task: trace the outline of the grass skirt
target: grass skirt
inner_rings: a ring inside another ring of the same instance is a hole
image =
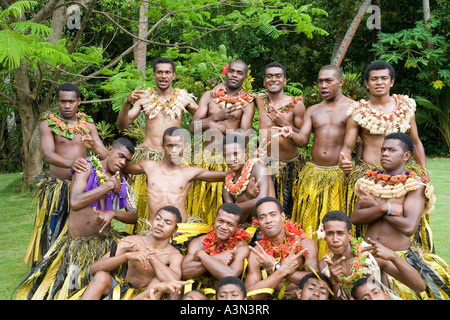
[[[94,236],[87,237],[71,238],[66,228],[61,234],[56,241],[43,258],[36,266],[31,269],[29,273],[17,288],[15,300],[66,300],[69,296],[87,285],[90,279],[90,269],[93,264],[106,253],[114,248],[123,235],[113,229],[103,234]]]
[[[37,212],[34,227],[25,257],[25,262],[31,267],[38,263],[56,240],[66,225],[69,211],[70,191],[71,180],[60,180],[46,174],[35,179],[39,179],[33,194],[34,198],[37,203]]]

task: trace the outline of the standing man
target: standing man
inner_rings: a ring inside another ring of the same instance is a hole
[[[346,211],[346,199],[347,179],[345,174],[339,167],[339,154],[343,145],[346,128],[348,107],[354,101],[343,95],[341,90],[344,82],[341,69],[333,64],[322,67],[318,75],[318,87],[323,101],[308,108],[305,114],[300,132],[296,132],[289,127],[279,128],[280,134],[298,146],[303,147],[308,144],[311,133],[315,134],[311,153],[312,162],[308,162],[299,175],[297,188],[293,192],[295,197],[292,214],[292,219],[301,225],[307,236],[313,238],[319,245],[319,260],[323,255],[326,249],[326,243],[320,242],[315,233],[318,229],[323,216],[330,211]]]
[[[38,207],[33,232],[28,247],[25,260],[30,268],[40,261],[66,225],[69,210],[70,188],[73,171],[84,172],[89,170],[89,165],[85,159],[87,155],[87,148],[91,149],[103,159],[106,155],[106,150],[99,136],[95,125],[91,117],[82,112],[78,112],[78,108],[81,102],[81,93],[78,87],[70,83],[64,83],[56,89],[56,102],[60,112],[49,112],[40,118],[40,144],[44,159],[49,165],[50,173],[40,176],[34,194]]]
[[[132,162],[136,163],[142,160],[162,160],[164,154],[161,143],[163,134],[166,129],[170,127],[180,127],[184,110],[194,115],[198,107],[191,94],[187,93],[185,89],[172,88],[172,83],[175,78],[175,64],[171,59],[162,57],[155,60],[153,64],[153,70],[156,87],[152,87],[145,90],[141,87],[131,93],[120,112],[118,116],[116,125],[119,130],[125,130],[143,111],[145,116],[145,134],[144,141],[137,146]],[[134,186],[134,190],[136,202],[136,209],[140,219],[148,219],[148,210],[146,192],[146,178],[143,174],[135,177]],[[139,226],[127,226],[127,231],[134,234],[140,230]],[[134,101],[132,109],[130,106]]]
[[[295,295],[300,279],[310,272],[310,267],[318,272],[317,246],[315,242],[306,236],[301,228],[290,220],[285,221],[286,218],[281,204],[277,199],[270,197],[266,197],[259,200],[255,207],[255,215],[258,220],[258,224],[261,230],[261,238],[254,247],[250,247],[251,252],[248,259],[248,271],[245,282],[248,291],[247,295],[254,300],[264,300],[274,292],[279,300]]]
[[[294,201],[292,192],[296,189],[297,176],[305,164],[306,160],[304,154],[291,139],[279,135],[275,127],[289,127],[293,132],[298,132],[302,125],[305,112],[302,96],[294,97],[289,96],[284,93],[284,87],[286,84],[286,70],[282,64],[274,62],[269,64],[265,67],[264,78],[264,86],[266,93],[257,96],[256,101],[259,117],[258,121],[259,125],[259,136],[261,141],[266,140],[267,146],[268,165],[272,172],[272,177],[276,193],[276,197],[283,205],[283,210],[288,218],[291,218]]]
[[[137,215],[124,210],[127,206],[127,192],[124,177],[118,173],[132,157],[134,150],[133,144],[127,138],[118,138],[108,150],[106,158],[101,161],[95,156],[87,158],[88,166],[88,171],[75,172],[71,188],[70,209],[67,226],[40,262],[32,269],[19,286],[16,299],[51,300],[65,300],[76,291],[87,285],[89,280],[88,276],[92,264],[113,248],[123,235],[110,227],[113,219],[126,223],[136,223]]]
[[[222,141],[226,134],[237,133],[245,135],[252,127],[252,122],[254,114],[254,102],[250,94],[242,91],[242,85],[247,78],[248,68],[247,64],[241,60],[234,60],[229,65],[226,75],[225,89],[219,88],[216,99],[211,95],[211,91],[205,92],[199,102],[199,107],[192,120],[190,130],[194,135],[194,139],[203,136],[202,140],[199,144],[200,150],[194,149],[194,164],[210,170],[219,171],[226,171],[227,167],[223,156]],[[205,223],[212,224],[218,208],[223,202],[222,192],[223,186],[223,181],[218,183],[208,183],[204,181],[195,182],[189,191],[188,200],[186,206],[189,213],[197,216]]]

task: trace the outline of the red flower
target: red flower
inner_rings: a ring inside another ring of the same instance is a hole
[[[222,75],[226,75],[228,72],[229,64],[228,64],[224,65],[224,66],[222,70]]]

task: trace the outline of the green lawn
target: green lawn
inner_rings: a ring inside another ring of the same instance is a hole
[[[33,227],[36,210],[36,206],[30,193],[23,192],[20,174],[0,174],[0,296],[0,300],[11,300],[13,291],[28,272],[28,266],[23,262],[29,240]],[[435,188],[435,193],[437,200],[435,211],[431,215],[431,224],[437,254],[450,263],[450,235],[448,231],[450,224],[450,218],[447,214],[447,210],[450,206],[450,181],[449,177],[450,167],[450,159],[427,159],[431,181]]]

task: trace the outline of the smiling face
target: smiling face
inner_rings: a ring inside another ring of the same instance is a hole
[[[227,89],[234,90],[241,88],[242,84],[243,84],[247,77],[246,67],[245,64],[240,61],[233,61],[229,66],[226,76],[226,85]]]
[[[59,91],[56,100],[58,106],[62,117],[67,120],[75,120],[78,107],[81,102],[81,98],[77,98],[76,92],[74,91]]]
[[[283,91],[284,87],[286,84],[286,79],[284,75],[283,69],[279,67],[270,67],[265,70],[264,82],[264,86],[266,90],[270,93],[274,94]]]
[[[325,239],[328,246],[332,252],[336,255],[343,255],[346,250],[351,249],[350,244],[349,246],[352,235],[352,231],[347,229],[347,225],[346,222],[338,220],[333,220],[324,222]]]
[[[343,79],[338,77],[336,70],[332,69],[324,69],[319,72],[318,79],[318,88],[323,100],[333,100],[336,96],[340,90],[343,84]]]
[[[365,84],[369,91],[371,95],[377,97],[381,97],[390,94],[390,89],[394,84],[394,79],[391,78],[389,69],[380,69],[378,70],[371,70],[369,74],[368,80],[365,81]]]
[[[278,236],[281,232],[284,232],[284,226],[285,214],[280,211],[276,203],[271,201],[267,201],[259,205],[257,209],[257,216],[259,224],[261,231],[268,237]]]
[[[239,227],[240,217],[235,214],[229,213],[222,209],[220,209],[217,214],[214,224],[214,228],[217,239],[223,242],[227,241],[230,237],[234,236]]]
[[[152,236],[157,239],[168,239],[173,235],[176,230],[177,226],[177,218],[175,214],[171,212],[164,210],[160,210],[155,216],[152,222]]]
[[[391,172],[404,167],[404,166],[407,161],[411,156],[411,151],[404,151],[402,146],[402,142],[397,139],[385,139],[383,145],[381,149],[380,160],[382,166],[386,171]]]
[[[155,82],[158,88],[162,90],[166,90],[172,86],[172,83],[175,78],[175,72],[172,67],[173,66],[169,63],[158,63],[155,67],[154,76]]]

